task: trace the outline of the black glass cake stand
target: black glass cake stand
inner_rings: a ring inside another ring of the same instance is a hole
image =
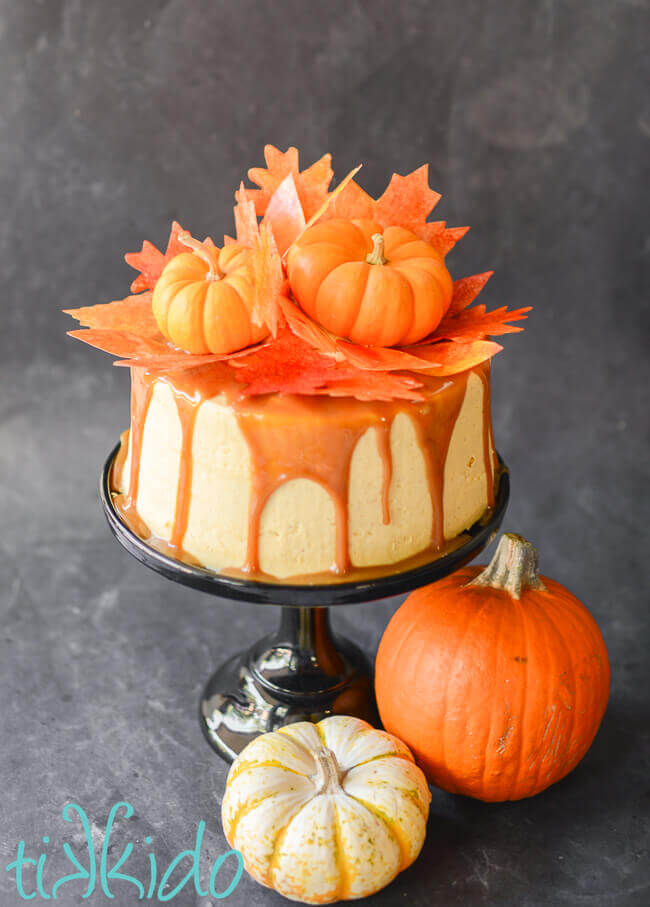
[[[509,476],[502,463],[495,504],[485,519],[476,523],[466,534],[466,539],[458,548],[422,566],[373,579],[312,585],[270,583],[231,577],[185,563],[164,554],[136,535],[125,523],[114,504],[110,481],[112,467],[119,445],[109,455],[102,472],[100,491],[103,507],[112,533],[133,557],[166,578],[217,597],[281,607],[280,629],[231,657],[209,678],[200,702],[200,722],[208,742],[226,761],[232,761],[248,742],[256,736],[300,720],[317,721],[329,714],[356,715],[377,724],[377,720],[369,661],[358,646],[330,630],[330,606],[372,602],[405,593],[445,577],[473,559],[497,533],[509,499]]]

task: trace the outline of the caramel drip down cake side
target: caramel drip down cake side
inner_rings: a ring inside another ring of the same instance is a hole
[[[427,379],[423,403],[362,402],[349,398],[268,395],[242,399],[236,388],[223,390],[223,374],[207,366],[189,375],[132,370],[131,426],[127,451],[116,465],[114,480],[118,506],[137,534],[148,537],[173,556],[212,568],[282,578],[322,574],[347,575],[356,568],[387,567],[423,552],[440,550],[476,522],[494,501],[494,453],[491,434],[489,364],[446,379]]]

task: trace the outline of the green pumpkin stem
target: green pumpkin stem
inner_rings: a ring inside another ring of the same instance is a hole
[[[371,265],[384,265],[388,263],[388,259],[384,255],[384,239],[383,235],[379,233],[372,234],[373,247],[372,251],[366,256],[366,262]]]
[[[494,556],[489,565],[474,579],[466,586],[487,586],[508,592],[513,599],[520,599],[523,592],[529,589],[545,591],[546,589],[539,575],[538,554],[534,546],[521,536],[511,533],[504,533],[501,538]]]

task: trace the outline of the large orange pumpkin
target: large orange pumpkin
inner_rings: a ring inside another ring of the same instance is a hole
[[[176,255],[166,266],[154,289],[152,302],[155,319],[163,335],[178,347],[193,354],[227,354],[261,341],[269,334],[267,327],[255,324],[250,317],[254,302],[254,290],[249,267],[250,251],[241,245],[232,244],[220,249],[192,241],[193,251]]]
[[[390,346],[414,343],[427,336],[436,328],[449,306],[453,290],[452,280],[439,251],[404,228],[393,226],[383,228],[372,220],[333,219],[308,228],[289,250],[287,261],[288,276],[294,297],[306,313],[332,332],[360,344],[379,346]]]
[[[430,781],[448,791],[491,801],[514,800],[534,795],[568,774],[585,755],[598,729],[607,704],[610,679],[608,656],[600,631],[584,605],[559,583],[538,575],[536,549],[517,535],[504,535],[492,563],[485,569],[473,565],[411,594],[391,620],[382,639],[376,660],[376,693],[383,726],[407,743]]]

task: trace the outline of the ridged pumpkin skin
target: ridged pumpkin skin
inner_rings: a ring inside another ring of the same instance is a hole
[[[600,631],[588,611],[565,587],[543,576],[544,590],[524,589],[517,600],[509,592],[487,586],[467,586],[483,569],[474,565],[411,594],[389,623],[378,650],[375,675],[378,705],[383,725],[406,742],[430,781],[442,789],[488,801],[516,800],[536,794],[567,775],[585,755],[597,732],[608,700],[610,671],[607,653]]]
[[[318,723],[298,722],[254,739],[231,765],[222,806],[223,829],[230,846],[240,851],[251,877],[290,899],[316,904],[363,897],[380,890],[416,859],[424,841],[431,796],[425,779],[407,748],[392,736],[355,717],[333,716]]]
[[[371,220],[333,219],[308,228],[290,249],[287,259],[287,270],[293,295],[305,312],[333,333],[359,344],[382,346],[406,345],[421,340],[436,328],[449,306],[453,290],[453,283],[440,252],[408,230],[393,226],[385,229]],[[385,263],[367,263],[373,256],[379,261],[385,259]],[[374,236],[383,237],[379,240],[379,249]]]
[[[193,354],[228,354],[260,341],[268,335],[268,328],[252,323],[251,312],[254,302],[254,291],[248,267],[249,251],[240,245],[233,244],[220,249],[182,253],[174,257],[166,266],[154,289],[152,302],[155,319],[162,334],[176,346]]]

